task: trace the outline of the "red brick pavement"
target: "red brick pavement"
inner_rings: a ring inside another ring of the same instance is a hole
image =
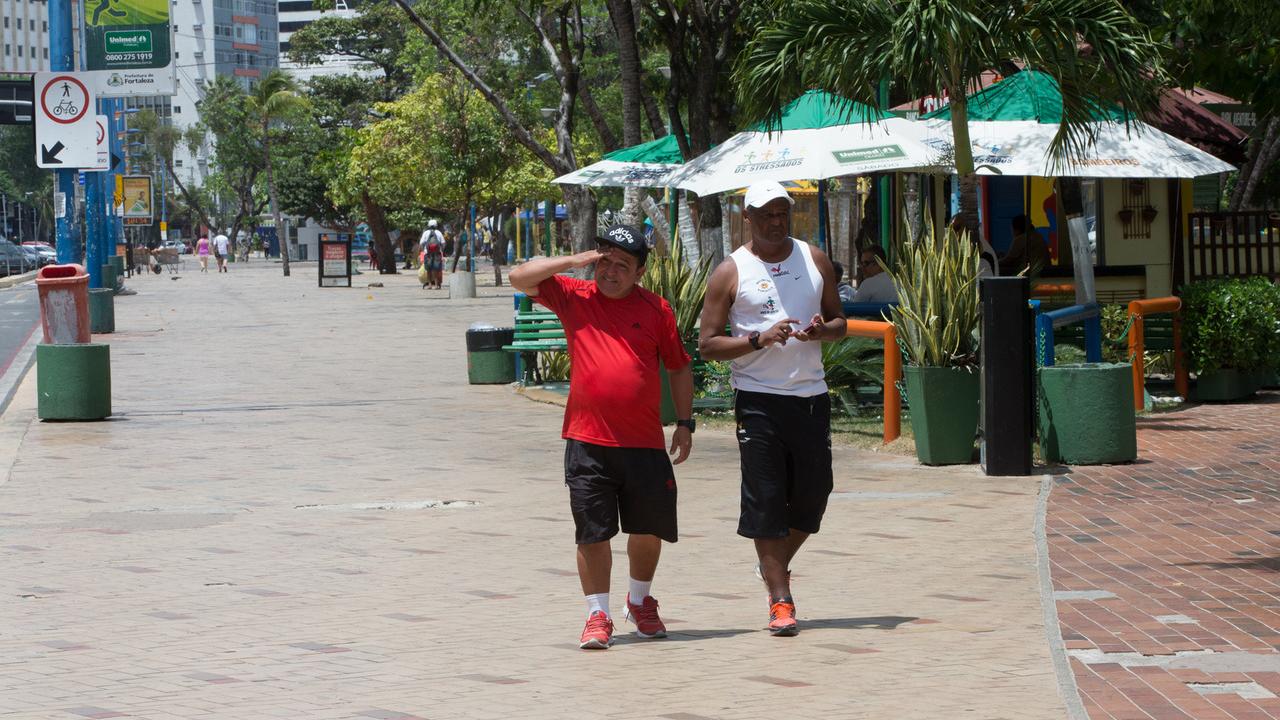
[[[1280,718],[1280,671],[1280,658],[1280,454],[1275,446],[1280,419],[1280,393],[1265,393],[1249,404],[1201,405],[1138,420],[1139,462],[1128,465],[1073,468],[1055,477],[1046,523],[1054,591],[1105,591],[1115,596],[1056,601],[1061,629],[1083,702],[1091,719],[1237,718],[1246,719]],[[1205,663],[1244,660],[1246,672],[1222,672],[1226,665]],[[1098,658],[1096,652],[1140,654]]]

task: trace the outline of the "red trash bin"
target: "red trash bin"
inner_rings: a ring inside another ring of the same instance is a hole
[[[82,344],[91,342],[91,335],[88,294],[89,277],[84,268],[77,264],[47,265],[39,270],[35,280],[39,297],[44,344]]]

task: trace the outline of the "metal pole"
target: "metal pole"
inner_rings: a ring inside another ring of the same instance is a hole
[[[545,201],[544,206],[545,232],[545,239],[547,247],[547,257],[553,256],[553,236],[552,225],[554,221],[555,211],[555,205],[554,201]]]
[[[824,179],[818,181],[817,195],[818,211],[818,237],[819,245],[829,257],[831,253],[826,227],[827,223],[826,195],[827,181]]]
[[[9,221],[7,205],[7,193],[0,192],[0,207],[2,207],[3,217],[3,233],[4,239],[9,240]]]
[[[73,213],[70,206],[75,199],[76,170],[56,170],[54,205],[56,251],[58,263],[74,263],[80,258],[72,236],[73,224]],[[48,7],[50,34],[50,68],[54,71],[69,71],[74,69],[72,18],[72,0],[49,0]]]
[[[468,268],[471,273],[475,273],[475,260],[474,256],[475,252],[476,216],[476,209],[474,203],[470,207],[470,221],[468,233]]]

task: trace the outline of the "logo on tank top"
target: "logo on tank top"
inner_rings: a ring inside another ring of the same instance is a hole
[[[773,283],[767,279],[762,279],[757,284],[757,288],[759,292],[767,292],[773,289]]]
[[[770,315],[776,312],[777,306],[774,298],[770,297],[763,303],[760,313],[762,315]]]
[[[786,269],[780,264],[768,268],[769,272],[774,278],[778,278],[791,275],[790,271]]]

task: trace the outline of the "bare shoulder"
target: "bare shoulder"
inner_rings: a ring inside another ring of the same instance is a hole
[[[724,292],[736,287],[738,279],[737,264],[729,257],[725,257],[712,272],[708,282],[708,289]]]
[[[820,269],[832,268],[831,261],[827,254],[817,244],[805,243],[809,248],[811,256]]]

